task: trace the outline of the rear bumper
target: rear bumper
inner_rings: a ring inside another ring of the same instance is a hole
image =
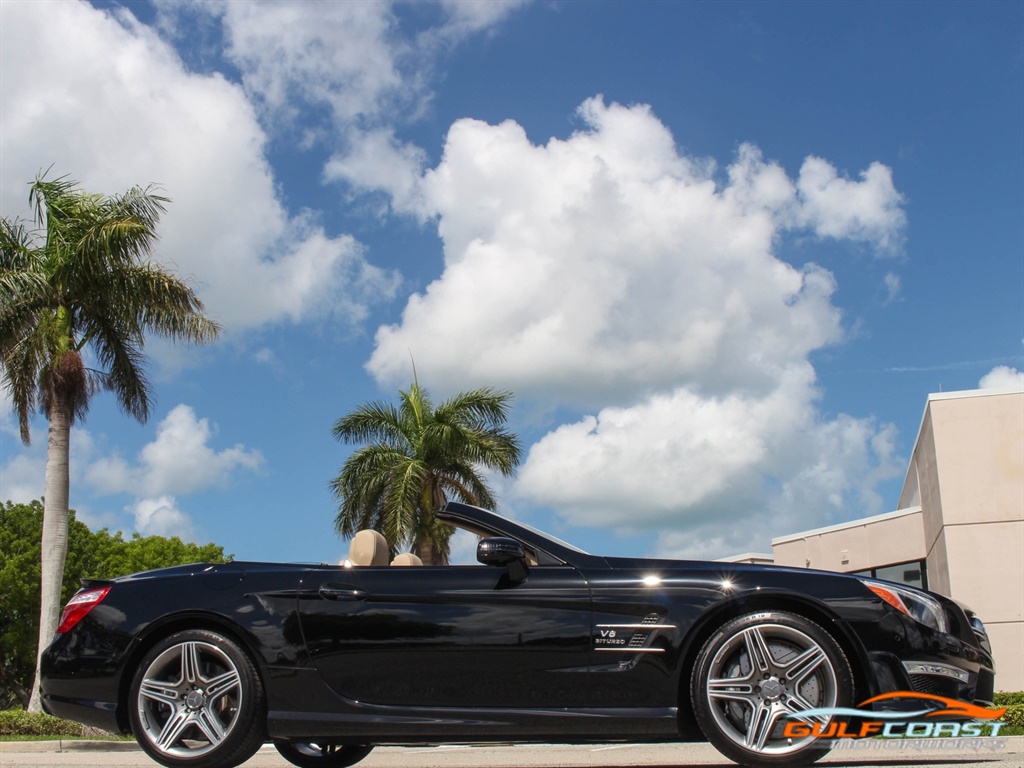
[[[69,641],[66,635],[58,635],[41,656],[41,703],[45,712],[54,716],[78,722],[114,733],[125,732],[127,719],[118,716],[118,682],[120,678],[115,659],[108,655],[96,654],[83,658],[65,649]]]
[[[42,698],[42,707],[45,712],[53,716],[74,721],[115,733],[121,732],[116,711],[116,703],[58,696],[44,691]]]

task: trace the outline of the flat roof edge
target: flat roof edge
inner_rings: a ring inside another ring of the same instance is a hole
[[[881,514],[824,527],[804,531],[773,538],[771,542],[773,546],[818,535],[857,527],[890,519],[894,519],[922,512],[922,507],[918,505]]]
[[[1024,394],[1024,388],[1018,385],[1012,385],[1008,386],[982,389],[964,390],[946,392],[932,393],[928,395],[928,401],[955,399],[974,397],[995,396],[1013,394]]]
[[[734,555],[715,559],[715,562],[724,562],[731,563],[749,560],[753,559],[774,561],[774,554],[766,553],[747,552],[742,554]]]

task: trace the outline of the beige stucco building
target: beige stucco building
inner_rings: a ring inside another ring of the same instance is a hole
[[[1024,691],[1024,391],[1002,389],[933,394],[929,398],[896,511],[825,528],[807,531],[772,539],[775,564],[865,574],[924,587],[968,604],[986,624],[996,658],[996,690]],[[768,556],[746,555],[731,560]]]

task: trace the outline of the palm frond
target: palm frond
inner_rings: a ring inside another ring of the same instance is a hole
[[[123,195],[106,198],[93,210],[94,219],[83,232],[76,250],[88,258],[95,257],[102,262],[127,266],[133,264],[142,256],[148,256],[158,238],[156,227],[169,199],[153,193],[152,186],[145,189],[134,187]]]
[[[408,430],[407,425],[403,423],[402,414],[390,404],[374,402],[361,406],[348,415],[337,420],[332,431],[333,436],[340,441],[351,443],[373,442],[398,447],[405,441]]]
[[[416,425],[417,429],[431,418],[433,413],[433,406],[427,391],[421,387],[416,381],[410,388],[408,392],[404,391],[399,392],[401,413],[410,423]]]
[[[145,372],[144,355],[139,346],[140,337],[125,333],[123,329],[112,323],[104,323],[100,318],[92,318],[86,327],[92,346],[105,373],[103,387],[114,394],[122,411],[141,422],[148,420],[152,398],[152,390]]]
[[[188,284],[146,259],[157,239],[156,226],[169,200],[152,187],[134,187],[120,195],[105,196],[85,193],[68,176],[50,179],[42,172],[30,186],[29,199],[42,239],[19,221],[0,223],[0,357],[4,364],[4,375],[25,424],[36,408],[49,409],[56,393],[71,393],[72,418],[84,416],[91,394],[98,389],[113,390],[123,411],[145,421],[151,408],[151,390],[145,375],[143,350],[146,333],[199,343],[215,340],[221,327],[204,316],[204,306]],[[80,373],[74,357],[64,359],[69,351],[78,355],[86,345],[92,345],[103,371]]]
[[[384,536],[395,546],[412,544],[416,533],[417,523],[425,517],[422,496],[425,488],[429,489],[430,470],[420,462],[411,457],[406,457],[404,461],[396,464],[382,501],[385,524]]]
[[[485,467],[512,475],[522,455],[517,438],[503,427],[512,395],[484,388],[457,395],[435,409],[427,391],[415,379],[408,391],[400,391],[398,407],[377,402],[366,404],[334,423],[334,437],[348,443],[369,442],[347,459],[331,486],[340,503],[335,525],[339,532],[353,534],[357,522],[376,521],[375,526],[396,546],[410,541],[418,551],[429,550],[446,562],[450,529],[439,525],[432,515],[449,498],[494,507],[497,502],[478,469]]]
[[[0,273],[5,273],[9,271],[38,271],[38,267],[32,268],[39,260],[38,254],[34,247],[35,238],[33,234],[27,230],[24,223],[20,220],[0,219]]]
[[[512,394],[506,391],[496,391],[490,388],[482,388],[465,392],[459,393],[443,403],[437,409],[437,420],[442,421],[453,420],[477,426],[503,423],[507,420]]]
[[[34,211],[34,221],[41,226],[45,225],[52,220],[65,220],[71,217],[73,211],[77,208],[76,201],[82,195],[78,190],[78,183],[72,180],[66,175],[54,179],[46,180],[46,171],[37,176],[36,180],[30,185],[29,202]]]
[[[0,313],[4,314],[28,303],[38,305],[47,298],[52,298],[53,294],[45,277],[39,273],[31,270],[13,270],[0,270]]]
[[[95,296],[107,297],[102,306],[109,313],[119,315],[120,323],[140,334],[149,331],[165,337],[200,343],[212,341],[219,335],[220,326],[203,315],[204,305],[188,284],[151,263],[115,269],[105,273],[93,285]],[[87,307],[82,307],[83,316],[95,312],[96,302]]]
[[[39,372],[49,359],[44,339],[41,334],[31,334],[4,354],[3,363],[5,383],[9,391],[13,405],[18,414],[21,439],[26,445],[30,445],[30,421],[36,410],[38,387],[37,383]]]
[[[344,469],[330,484],[332,492],[340,502],[339,511],[335,521],[337,531],[343,536],[350,536],[359,530],[370,527],[380,530],[383,523],[383,501],[394,466],[405,460],[406,456],[385,446],[372,445],[354,452],[346,463]]]
[[[7,296],[8,300],[0,302],[0,360],[33,334],[41,323],[45,312],[53,313],[55,308],[52,295],[47,292],[45,286],[40,286],[30,281],[25,281],[20,284],[23,289],[19,296]]]

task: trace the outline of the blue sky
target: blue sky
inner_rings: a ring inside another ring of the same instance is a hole
[[[515,481],[495,481],[503,510],[597,553],[702,557],[769,550],[771,537],[894,509],[927,396],[932,392],[1022,385],[1024,365],[1024,7],[1018,2],[918,3],[420,2],[416,3],[22,2],[0,1],[0,207],[5,217],[28,216],[26,183],[49,165],[99,193],[155,182],[174,200],[162,222],[158,259],[190,278],[225,333],[216,346],[200,349],[148,345],[159,404],[145,426],[126,418],[102,395],[73,435],[71,503],[89,525],[217,542],[241,559],[332,561],[347,549],[332,530],[336,505],[327,488],[350,449],[331,439],[332,422],[364,401],[389,400],[412,380],[411,359],[436,400],[461,389],[488,385],[516,393],[512,424],[528,451]],[[46,430],[38,418],[30,448],[20,444],[6,393],[0,397],[0,498],[24,501],[42,494]]]

